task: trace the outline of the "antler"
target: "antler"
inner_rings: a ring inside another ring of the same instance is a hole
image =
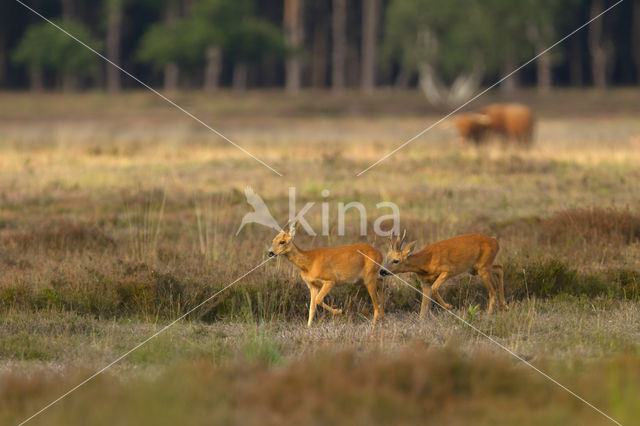
[[[395,241],[394,238],[393,232],[392,234],[390,238],[391,238],[391,246],[393,250],[399,251],[402,247],[403,244],[406,237],[406,228],[401,238],[398,234],[395,237]]]
[[[396,250],[400,251],[401,250],[405,240],[406,236],[406,229],[405,229],[402,236],[397,238],[396,246]]]

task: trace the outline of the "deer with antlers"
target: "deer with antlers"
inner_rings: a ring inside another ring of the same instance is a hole
[[[342,310],[333,308],[324,303],[324,298],[334,286],[345,284],[364,284],[372,300],[374,312],[373,323],[384,318],[384,313],[379,301],[381,301],[377,285],[378,277],[382,256],[379,251],[367,244],[358,244],[345,246],[304,250],[300,249],[293,241],[298,227],[295,223],[290,223],[289,230],[283,230],[273,239],[271,248],[267,254],[271,257],[282,255],[300,269],[300,275],[310,290],[310,301],[308,321],[308,328],[312,323],[318,306],[322,306],[326,310],[335,315],[341,314]],[[359,253],[364,253],[366,257]]]
[[[438,289],[449,279],[464,272],[480,275],[489,293],[489,304],[487,312],[492,313],[495,301],[496,287],[499,291],[499,303],[505,311],[508,307],[504,299],[503,270],[502,266],[494,263],[499,247],[498,240],[479,234],[467,234],[434,243],[417,252],[412,255],[416,240],[404,246],[405,230],[402,238],[391,236],[391,245],[384,264],[380,271],[380,276],[386,276],[397,273],[412,272],[418,275],[421,282],[423,296],[419,318],[423,319],[431,301],[431,292],[442,308],[451,309],[451,305],[445,302],[438,293]]]

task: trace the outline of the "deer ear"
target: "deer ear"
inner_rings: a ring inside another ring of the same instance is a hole
[[[413,252],[414,249],[416,244],[417,244],[417,241],[413,241],[413,242],[408,243],[404,249],[402,250],[403,254],[408,255]]]

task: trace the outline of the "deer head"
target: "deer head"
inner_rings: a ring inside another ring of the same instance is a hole
[[[268,257],[273,257],[279,255],[285,254],[291,250],[293,245],[293,240],[295,236],[296,232],[299,227],[299,223],[290,221],[286,224],[273,240],[271,248],[268,253]]]
[[[385,258],[384,266],[380,270],[380,276],[386,276],[392,273],[401,272],[401,267],[413,250],[417,242],[416,240],[404,246],[404,241],[406,237],[406,229],[402,236],[403,237],[391,235],[390,240],[390,247]]]

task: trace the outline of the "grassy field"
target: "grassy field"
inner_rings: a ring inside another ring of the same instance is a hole
[[[532,105],[538,118],[535,146],[525,151],[493,144],[477,149],[461,145],[452,130],[440,125],[363,175],[355,175],[446,113],[429,108],[418,93],[381,92],[367,97],[349,92],[343,97],[311,92],[292,98],[275,92],[223,93],[213,98],[187,93],[176,96],[177,102],[284,175],[277,175],[153,95],[141,92],[114,97],[93,93],[79,95],[3,93],[0,102],[0,424],[20,422],[265,259],[274,231],[251,224],[235,235],[248,206],[243,191],[249,185],[264,199],[274,216],[284,222],[289,210],[289,187],[295,187],[298,210],[307,202],[316,202],[306,217],[316,230],[321,230],[321,202],[329,203],[330,236],[298,236],[302,248],[366,241],[386,252],[387,242],[371,233],[381,200],[398,204],[403,225],[420,246],[465,232],[483,232],[499,239],[510,311],[486,316],[487,295],[478,277],[462,276],[448,283],[442,297],[455,306],[453,312],[625,425],[639,418],[640,372],[640,109],[637,91],[622,89],[609,92],[560,91],[544,96],[524,91],[518,99]],[[33,420],[32,424],[279,424],[287,422],[322,424],[410,424],[428,421],[438,424],[611,424],[609,420],[444,311],[433,307],[425,322],[418,321],[419,295],[398,280],[384,282],[386,321],[372,327],[370,302],[363,287],[336,288],[327,299],[346,310],[340,318],[321,312],[310,330],[305,327],[309,295],[296,270],[284,259],[274,259]],[[345,237],[337,237],[337,203],[357,200],[367,206],[369,237],[359,237],[357,213],[349,212]]]

